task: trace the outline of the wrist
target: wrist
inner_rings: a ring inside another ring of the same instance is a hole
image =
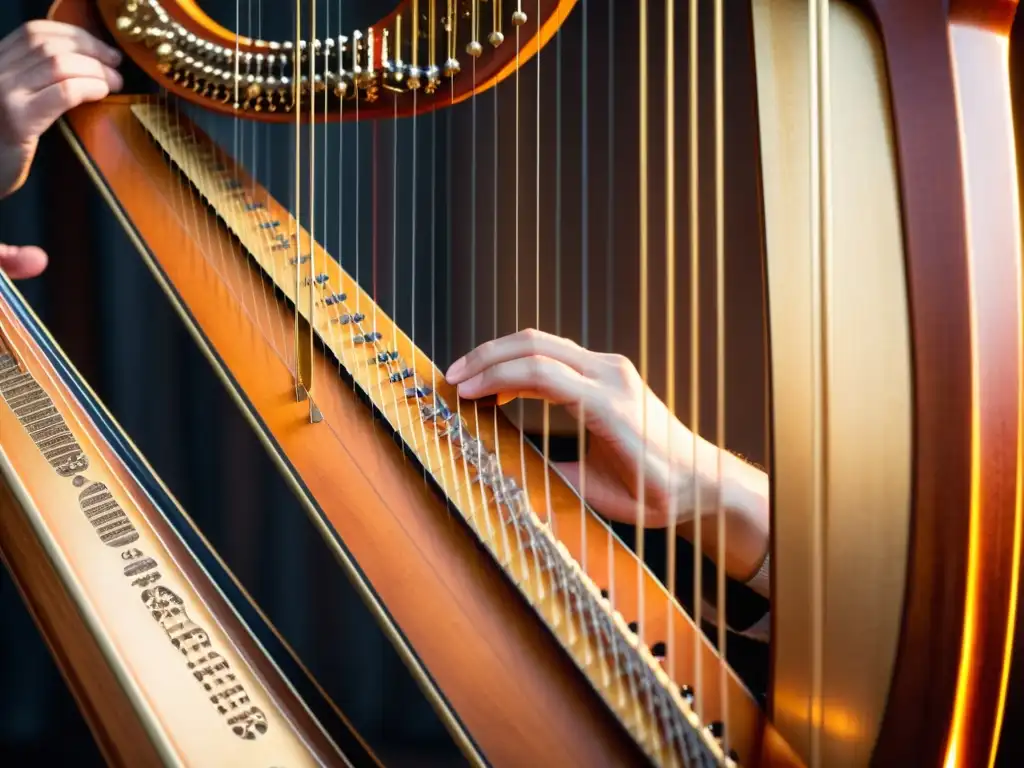
[[[723,468],[723,505],[732,524],[728,527],[727,554],[727,567],[730,577],[746,583],[755,578],[766,559],[770,547],[769,479],[766,473],[758,467],[733,454],[725,453],[722,458]]]
[[[745,583],[756,580],[769,550],[769,479],[764,471],[739,457],[702,440],[692,467],[679,469],[680,479],[675,496],[678,517],[685,521],[677,527],[677,533],[692,541],[695,533],[693,520],[698,513],[701,519],[701,550],[716,562],[719,557],[719,533],[718,510],[721,505],[725,524],[725,569],[730,578]],[[695,508],[694,474],[699,488],[699,510]]]

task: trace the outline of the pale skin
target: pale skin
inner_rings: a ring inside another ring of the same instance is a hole
[[[27,177],[41,136],[65,112],[83,103],[97,101],[121,89],[123,82],[116,69],[121,60],[121,54],[79,28],[55,22],[42,20],[26,23],[0,41],[0,199],[19,190]],[[44,271],[48,261],[46,253],[36,246],[20,246],[0,243],[0,269],[15,279],[33,278]]]
[[[765,472],[698,436],[681,423],[646,385],[632,363],[621,355],[592,352],[566,339],[530,329],[484,343],[454,363],[445,375],[464,398],[476,399],[489,396],[535,398],[562,405],[583,422],[592,436],[584,467],[584,495],[594,509],[611,520],[635,524],[642,513],[644,527],[666,528],[673,524],[679,534],[693,541],[695,505],[694,478],[699,492],[702,550],[716,561],[718,556],[718,510],[720,501],[726,524],[725,568],[730,577],[745,582],[757,572],[769,548],[769,481]],[[578,487],[581,473],[578,461],[556,465],[568,480]],[[644,505],[638,502],[642,466]]]

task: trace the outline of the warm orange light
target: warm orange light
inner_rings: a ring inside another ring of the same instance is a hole
[[[977,303],[974,291],[976,277],[974,257],[972,253],[970,194],[967,194],[966,226],[967,230],[969,295],[972,355],[971,468],[971,491],[968,548],[968,564],[964,621],[955,700],[944,764],[945,768],[956,768],[963,764],[964,732],[974,681],[972,673],[976,651],[979,594],[981,489],[981,417],[978,407],[980,395],[980,366],[978,346]],[[1024,419],[1020,411],[1024,403],[1024,342],[1021,337],[1024,320],[1021,316],[1020,222],[1017,184],[1015,175],[1009,189],[1013,198],[1011,210],[1017,268],[1018,314],[1017,332],[1018,404],[1017,483],[1014,505],[1013,562],[1007,614],[1007,625],[1001,671],[999,699],[997,703],[989,764],[994,764],[1005,705],[1016,615],[1022,528],[1022,499]],[[1004,37],[975,30],[971,33],[985,35],[984,46],[993,46],[1002,66],[1001,72],[1003,135],[1006,139],[1009,159],[1015,168],[1017,160],[1013,140],[1014,133],[1010,111],[1011,98],[1009,89],[1008,40]],[[961,156],[965,186],[970,183],[969,165],[962,107],[961,89],[973,86],[960,82],[958,68],[954,65],[953,74],[958,94],[957,103]],[[954,50],[956,46],[956,35],[952,34]]]
[[[958,69],[954,60],[953,72],[955,88],[958,94],[956,99],[959,142],[965,192],[965,219],[968,277],[969,317],[971,345],[971,454],[970,465],[971,481],[969,519],[967,578],[963,630],[954,707],[943,768],[957,768],[960,742],[965,722],[967,701],[970,683],[971,662],[975,643],[975,618],[977,610],[976,592],[978,579],[981,456],[980,451],[980,414],[977,407],[980,395],[978,345],[978,332],[976,314],[974,262],[971,256],[971,221],[969,185],[970,179],[961,91],[964,86],[960,81]]]
[[[989,761],[989,768],[995,765],[1008,690],[1015,635],[1022,540],[1024,529],[1024,306],[1024,280],[1022,276],[1021,253],[1017,252],[1017,272],[1018,318],[1017,326],[1018,356],[1018,427],[1016,493],[1014,511],[1013,551],[1008,615],[1001,681],[997,706],[993,741]],[[1021,240],[1020,201],[1018,184],[1012,184],[1014,242],[1019,244]],[[1009,78],[1009,40],[1005,41],[1006,77],[1003,81],[1005,103],[1012,103]],[[1010,142],[1011,158],[1015,180],[1020,178],[1015,143]],[[1007,135],[1013,135],[1011,125]]]
[[[252,45],[253,41],[228,30],[216,22],[198,7],[193,0],[177,0],[177,5],[191,18],[211,34],[215,35],[229,42],[231,46],[236,44],[244,46]]]
[[[822,733],[835,740],[851,743],[858,743],[864,739],[866,731],[862,720],[855,710],[845,708],[830,701],[823,707],[821,727]],[[777,689],[773,693],[773,708],[778,713],[785,713],[791,717],[808,721],[808,698],[806,694]]]

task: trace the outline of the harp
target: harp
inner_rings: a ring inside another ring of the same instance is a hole
[[[745,178],[753,192],[754,272],[762,272],[772,492],[771,684],[764,712],[725,660],[723,567],[718,569],[717,633],[707,638],[668,588],[642,566],[644,533],[632,553],[585,504],[501,410],[460,400],[423,348],[428,334],[385,313],[377,274],[353,273],[321,246],[326,219],[318,128],[416,120],[459,109],[478,110],[485,95],[523,87],[528,61],[539,84],[564,30],[580,23],[579,71],[589,70],[588,0],[514,3],[414,0],[357,29],[298,2],[293,36],[265,40],[225,29],[189,0],[61,0],[53,17],[109,33],[167,95],[116,99],[69,114],[63,130],[186,323],[471,760],[496,764],[664,764],[955,765],[994,760],[1012,657],[1021,531],[1021,297],[1018,195],[1006,41],[1016,4],[1005,2],[758,2],[712,5],[714,99],[705,103],[696,66],[703,4],[617,3],[612,27],[630,35],[635,109],[618,110],[610,89],[583,79],[582,124],[603,99],[616,126],[632,120],[636,149],[623,149],[635,203],[638,310],[625,324],[641,337],[658,323],[673,337],[678,269],[690,271],[689,422],[700,433],[701,269],[725,286],[726,212],[735,196],[722,171],[732,150],[725,115],[725,30],[745,22],[749,88],[742,100],[755,149]],[[478,177],[499,184],[502,152],[512,154],[510,207],[494,191],[492,239],[520,241],[518,222],[542,198],[541,150],[533,173],[519,173],[524,130],[517,110],[493,117],[490,130],[510,136],[484,175],[472,160],[468,249],[476,258]],[[287,128],[292,202],[272,194],[244,158],[201,131],[202,111],[221,114],[240,136],[255,123]],[[396,181],[389,225],[418,239],[424,220],[421,198],[398,204]],[[720,514],[692,526],[696,550],[723,559],[710,542]],[[712,114],[714,161],[700,161],[702,114]],[[712,323],[720,367],[726,321],[721,287]],[[724,383],[717,377],[715,432],[724,441]],[[590,210],[583,170],[565,182]],[[644,375],[657,354],[641,339],[636,363]],[[679,210],[690,222],[688,252],[676,242]],[[665,344],[666,379],[681,362],[671,342]],[[684,49],[691,63],[685,88],[674,81]],[[701,179],[709,177],[715,205],[701,206]],[[696,567],[694,613],[702,612],[702,574]],[[664,293],[666,320],[650,308],[654,292]],[[687,131],[678,132],[677,101],[688,106]],[[663,264],[665,285],[651,287],[653,264]],[[345,200],[356,207],[369,193],[358,185]],[[476,301],[473,284],[447,301]],[[675,176],[687,147],[686,185]],[[700,232],[714,233],[708,258]]]

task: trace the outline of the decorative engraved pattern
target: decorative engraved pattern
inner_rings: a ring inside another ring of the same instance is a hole
[[[202,686],[210,701],[235,735],[244,740],[253,740],[267,732],[269,727],[265,714],[252,703],[247,693],[232,671],[228,660],[213,650],[208,633],[189,618],[182,599],[167,587],[155,584],[162,579],[156,560],[133,547],[120,552],[121,559],[129,563],[123,569],[125,577],[132,579],[131,585],[140,589],[141,600],[177,650],[182,653],[193,676]],[[0,354],[0,393],[52,467],[63,477],[73,477],[71,484],[76,488],[84,488],[79,494],[80,507],[104,545],[115,548],[125,547],[140,539],[136,528],[104,483],[89,481],[79,473],[88,468],[89,462],[66,422],[49,397],[30,374],[21,370],[11,354]]]
[[[82,510],[93,525],[103,543],[111,547],[121,547],[132,543],[140,538],[134,526],[103,483],[92,483],[81,492],[79,499]]]
[[[88,468],[89,463],[77,441],[51,400],[28,373],[22,373],[12,355],[0,355],[0,394],[17,417],[46,459],[61,477],[69,477]]]
[[[328,349],[332,350],[381,414],[393,424],[402,440],[438,482],[445,494],[552,631],[647,755],[659,765],[715,765],[735,762],[723,753],[717,729],[704,728],[690,705],[690,689],[680,689],[535,511],[515,479],[502,473],[498,456],[470,432],[453,408],[420,377],[379,329],[395,327],[391,320],[332,262],[316,281],[328,329],[344,326],[340,340],[317,324],[315,331]],[[275,265],[257,226],[266,209],[238,192],[243,183],[207,169],[212,152],[199,137],[172,120],[162,107],[137,105],[132,112],[238,238],[248,253],[290,301],[294,301],[294,283]],[[293,236],[279,235],[283,251],[310,240],[293,218],[282,224]],[[420,424],[409,424],[395,414],[402,399],[416,410]],[[385,394],[388,384],[369,384],[373,366],[384,374],[384,381],[401,388],[401,395]]]
[[[129,563],[124,568],[124,577],[133,579],[131,585],[141,589],[140,598],[154,619],[164,631],[171,643],[186,658],[188,668],[207,694],[208,698],[236,735],[245,740],[255,739],[268,731],[266,715],[251,703],[249,696],[232,671],[228,661],[214,650],[208,633],[188,616],[182,599],[170,589],[162,585],[152,586],[162,578],[156,561],[135,548],[121,552],[121,558]]]

